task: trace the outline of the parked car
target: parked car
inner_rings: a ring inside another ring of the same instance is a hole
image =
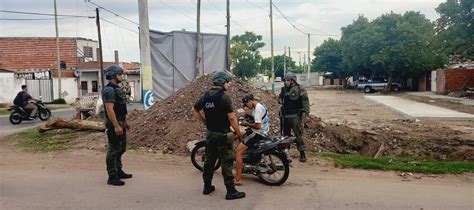
[[[357,81],[355,85],[357,89],[361,89],[362,90],[366,93],[374,92],[375,91],[379,91],[385,89],[386,86],[387,88],[388,83],[387,81],[373,80],[362,79]],[[400,83],[392,82],[392,90],[396,92],[400,91],[401,89],[401,85]]]

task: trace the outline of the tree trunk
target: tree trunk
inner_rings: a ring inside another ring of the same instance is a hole
[[[73,120],[55,119],[57,120],[47,123],[48,124],[42,126],[38,129],[40,133],[42,133],[50,130],[59,129],[69,129],[81,131],[97,131],[101,132],[105,131],[105,127],[102,122],[91,121],[85,120],[79,120],[75,119]]]

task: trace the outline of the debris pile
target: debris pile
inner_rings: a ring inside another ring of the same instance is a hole
[[[426,127],[417,120],[398,120],[375,122],[371,122],[362,129],[357,129],[343,123],[326,123],[316,116],[312,116],[304,122],[304,137],[308,150],[317,151],[327,151],[348,154],[357,154],[374,157],[389,155],[406,156],[411,156],[423,158],[461,160],[474,160],[474,140],[468,140],[459,138],[460,133],[445,127],[436,128]],[[204,138],[206,129],[195,120],[191,110],[194,104],[211,85],[211,75],[205,75],[196,79],[186,86],[165,99],[156,103],[148,110],[139,112],[134,111],[129,118],[134,129],[129,133],[129,141],[154,152],[170,153],[184,155],[189,153],[186,147],[188,142]],[[241,80],[234,78],[231,90],[226,92],[232,98],[234,109],[242,108],[241,98],[246,93],[252,93],[260,101],[267,106],[271,122],[270,135],[279,135],[279,111],[280,107],[276,94],[256,88]]]

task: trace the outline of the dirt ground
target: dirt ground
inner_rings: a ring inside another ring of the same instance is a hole
[[[363,98],[364,94],[358,91],[318,90],[309,90],[309,95],[311,102],[311,110],[313,114],[321,118],[324,122],[348,127],[369,135],[365,135],[369,149],[368,154],[373,153],[384,141],[384,155],[411,156],[426,158],[445,159],[468,160],[473,160],[474,156],[474,121],[470,120],[449,120],[409,119],[396,113],[384,106],[370,101]],[[431,104],[437,106],[446,106],[446,101],[438,100]],[[473,108],[462,104],[455,105],[459,110],[463,105],[465,110],[469,110]],[[361,135],[358,133],[348,132],[354,136]],[[401,97],[407,97],[403,94],[395,95]],[[422,96],[416,100],[424,100]],[[410,98],[417,98],[411,95]]]

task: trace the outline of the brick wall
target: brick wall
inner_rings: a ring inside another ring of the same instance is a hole
[[[0,67],[7,69],[57,69],[56,44],[56,38],[0,38]],[[76,41],[72,38],[60,38],[59,42],[60,48],[60,60],[66,62],[66,68],[77,69],[77,52]]]
[[[436,93],[445,94],[455,90],[458,90],[464,87],[474,87],[474,69],[458,68],[456,69],[445,69],[437,71],[436,82]]]

